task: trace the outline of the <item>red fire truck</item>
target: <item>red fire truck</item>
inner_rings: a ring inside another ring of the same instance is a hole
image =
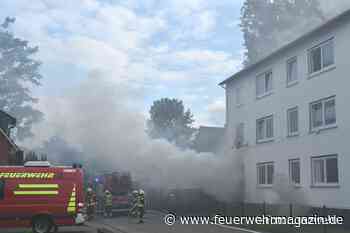
[[[131,207],[131,202],[129,194],[130,194],[132,187],[132,179],[130,173],[126,172],[113,172],[111,173],[105,173],[103,176],[103,182],[104,190],[109,190],[112,194],[113,198],[112,205],[112,212],[128,212]]]
[[[34,233],[46,233],[60,226],[67,226],[71,225],[82,224],[85,220],[83,212],[84,205],[83,182],[83,173],[81,166],[61,167],[52,166],[47,162],[28,162],[23,166],[0,166],[0,227],[32,227]]]

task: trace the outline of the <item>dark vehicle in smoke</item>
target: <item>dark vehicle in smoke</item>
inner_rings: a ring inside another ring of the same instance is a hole
[[[200,188],[189,188],[181,189],[169,189],[165,197],[165,202],[164,204],[169,212],[173,213],[186,215],[187,214],[196,214],[194,213],[207,214],[206,210],[210,209],[214,209],[214,208],[219,202],[212,196],[207,194]]]
[[[111,173],[107,173],[103,175],[102,183],[103,187],[103,190],[109,190],[112,194],[113,197],[112,202],[112,212],[128,212],[131,207],[131,204],[130,193],[132,189],[132,181],[131,174],[127,172],[113,172]]]

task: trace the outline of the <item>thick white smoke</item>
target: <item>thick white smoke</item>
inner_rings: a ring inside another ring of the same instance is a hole
[[[116,83],[111,76],[94,71],[89,77],[78,86],[68,91],[59,98],[40,98],[41,109],[45,115],[45,121],[35,127],[35,138],[31,141],[27,142],[27,146],[35,147],[52,136],[59,136],[71,144],[79,148],[86,157],[85,161],[98,161],[104,163],[107,169],[115,169],[130,170],[135,178],[148,185],[161,188],[177,188],[200,187],[209,193],[226,200],[232,200],[244,189],[240,185],[242,180],[241,161],[232,153],[231,148],[223,148],[223,155],[203,154],[198,154],[192,151],[182,151],[163,140],[151,140],[145,132],[145,117],[139,109],[135,107],[135,101],[141,101],[140,89],[135,90],[130,84],[120,82]],[[336,15],[343,9],[348,9],[350,1],[340,0],[330,1],[320,0],[322,9],[327,12],[327,18]],[[301,34],[305,26],[301,22],[295,30],[289,30],[287,38]],[[222,144],[232,146],[232,141]],[[120,72],[115,71],[115,75],[123,76]],[[278,31],[275,35],[283,38]]]
[[[87,161],[98,161],[104,163],[107,169],[119,169],[131,171],[134,177],[144,185],[162,189],[173,188],[183,188],[200,187],[209,194],[213,194],[223,200],[233,200],[239,194],[237,187],[241,179],[240,165],[234,159],[232,155],[199,154],[190,150],[184,151],[163,140],[151,140],[145,132],[145,116],[133,107],[138,98],[136,92],[127,84],[111,82],[111,78],[95,71],[78,87],[71,90],[59,99],[49,101],[50,106],[45,111],[46,121],[35,129],[37,136],[48,137],[52,135],[60,136],[70,143],[79,147],[85,156]]]

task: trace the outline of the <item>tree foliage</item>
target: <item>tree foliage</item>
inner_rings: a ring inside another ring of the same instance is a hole
[[[148,134],[153,138],[163,138],[176,145],[183,148],[189,147],[191,144],[191,139],[195,130],[192,126],[194,120],[193,115],[189,109],[185,110],[184,106],[182,101],[177,99],[162,98],[162,99],[154,101],[150,109],[150,118],[148,122]]]
[[[284,44],[296,38],[318,24],[325,20],[325,19],[319,5],[319,0],[245,0],[245,1],[241,10],[241,21],[240,25],[244,38],[244,45],[246,49],[244,65],[247,65],[253,63],[264,56],[280,47]]]
[[[42,119],[43,114],[39,111],[33,108],[32,104],[38,102],[32,95],[31,88],[40,85],[41,74],[39,72],[40,62],[34,59],[33,57],[38,51],[38,47],[32,47],[28,45],[28,41],[15,37],[8,29],[11,23],[14,23],[15,19],[7,17],[4,22],[0,27],[0,108],[13,116],[17,119],[17,138],[21,140],[28,136],[32,136],[31,128],[33,123],[37,122]]]

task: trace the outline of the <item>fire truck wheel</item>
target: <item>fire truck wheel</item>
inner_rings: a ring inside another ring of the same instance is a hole
[[[53,226],[52,221],[49,216],[38,216],[33,219],[32,226],[33,233],[49,233],[52,227]]]

